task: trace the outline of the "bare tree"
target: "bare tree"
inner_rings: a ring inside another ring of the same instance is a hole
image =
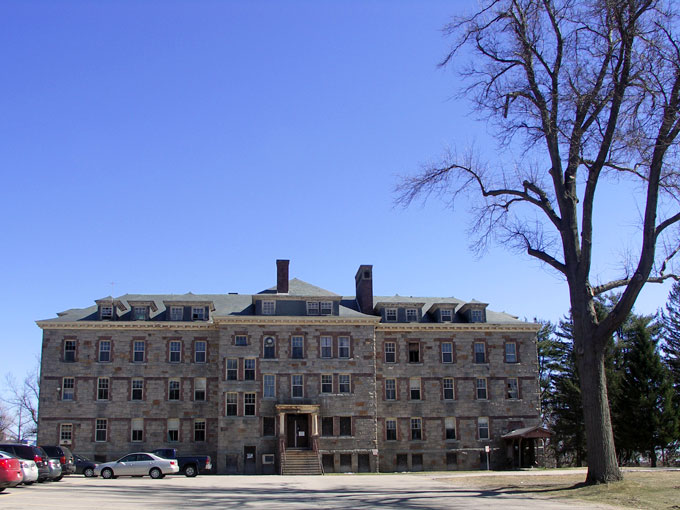
[[[462,72],[467,84],[462,95],[472,99],[475,110],[495,127],[502,149],[521,148],[521,161],[485,165],[477,155],[449,153],[440,163],[425,166],[418,175],[404,178],[397,187],[397,202],[405,205],[437,193],[452,201],[465,195],[473,205],[473,247],[482,250],[490,239],[537,258],[564,277],[568,286],[574,330],[574,344],[582,389],[588,453],[588,483],[610,482],[622,478],[616,461],[603,362],[606,339],[616,330],[632,308],[644,284],[676,277],[669,268],[673,257],[680,249],[676,224],[680,220],[678,156],[678,133],[680,129],[680,46],[677,36],[678,20],[669,0],[485,0],[476,14],[453,22],[445,30],[457,40],[442,66],[464,56],[462,48],[472,49],[472,65]],[[598,186],[631,181],[641,205],[637,244],[615,280],[598,282],[592,268]],[[605,317],[597,319],[593,298],[612,289],[621,289],[621,299]]]
[[[11,430],[14,424],[9,413],[1,403],[0,405],[0,440],[5,440],[10,438]]]
[[[17,383],[16,379],[10,374],[6,374],[6,383],[9,394],[4,400],[12,409],[14,417],[12,420],[16,431],[16,439],[20,440],[37,435],[38,425],[39,380],[39,374],[40,366],[39,362],[26,376],[21,384]]]

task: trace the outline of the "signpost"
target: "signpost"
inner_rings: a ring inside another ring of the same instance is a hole
[[[485,449],[486,455],[487,471],[491,470],[490,469],[489,455],[490,451],[490,446],[488,445],[486,445],[484,449]]]

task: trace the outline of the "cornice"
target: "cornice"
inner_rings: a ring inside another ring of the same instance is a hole
[[[324,325],[333,324],[356,325],[375,325],[380,321],[380,317],[350,317],[328,316],[234,316],[230,316],[218,317],[213,315],[213,320],[218,324],[260,325],[284,325],[288,326],[293,325]]]
[[[146,330],[197,330],[216,329],[216,324],[209,322],[192,322],[166,321],[161,322],[157,321],[68,321],[62,322],[40,321],[35,322],[42,329],[89,329],[110,330],[114,329],[121,330],[137,330],[141,329]]]
[[[402,332],[425,331],[454,332],[524,332],[536,333],[540,330],[541,326],[535,323],[503,324],[479,323],[381,323],[376,326],[376,332]]]

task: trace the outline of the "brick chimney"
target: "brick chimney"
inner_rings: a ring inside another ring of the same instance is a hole
[[[278,259],[280,260],[276,260],[277,270],[277,293],[282,294],[287,294],[289,291],[289,260],[282,260]]]
[[[355,276],[356,290],[356,298],[361,312],[365,314],[373,314],[373,297],[372,274],[372,265],[361,265],[358,270]]]

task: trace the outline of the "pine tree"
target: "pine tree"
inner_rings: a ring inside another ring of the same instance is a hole
[[[666,362],[671,370],[676,391],[676,395],[680,394],[680,282],[675,282],[672,287],[666,305],[666,309],[662,314],[661,320],[663,325],[663,344],[662,348],[664,352]]]
[[[630,327],[623,333],[625,346],[623,372],[620,384],[621,398],[616,400],[615,424],[621,449],[647,453],[654,468],[657,463],[656,450],[667,446],[676,436],[678,425],[678,417],[673,404],[673,388],[669,372],[662,362],[657,346],[659,326],[653,322],[653,317],[638,316],[633,318]]]

